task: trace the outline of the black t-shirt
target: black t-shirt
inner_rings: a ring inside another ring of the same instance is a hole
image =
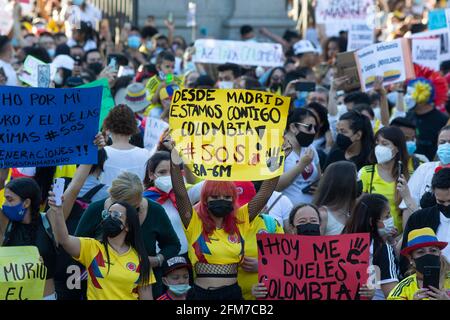
[[[349,160],[345,158],[345,152],[336,146],[334,146],[330,151],[326,160],[324,170],[329,165],[335,162],[345,160],[353,162],[357,167],[358,172],[362,167],[371,164],[368,160],[369,159],[365,159],[362,161],[356,157],[354,157],[350,159]]]
[[[420,115],[416,114],[413,110],[408,112],[406,118],[415,123],[416,127],[416,144],[417,146],[416,153],[425,155],[430,160],[434,159],[437,149],[437,141],[440,129],[445,126],[448,120],[447,116],[441,112],[435,109],[427,113]]]
[[[381,284],[398,281],[399,275],[399,269],[398,260],[395,254],[394,248],[390,245],[385,243],[381,244],[374,242],[373,255],[373,260],[372,264],[379,267],[380,273],[380,278]]]

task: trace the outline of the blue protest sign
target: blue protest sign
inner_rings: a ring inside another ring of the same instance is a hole
[[[436,9],[438,10],[433,10],[429,12],[428,23],[428,29],[431,30],[435,30],[445,28],[447,28],[447,24],[446,13],[444,9]]]
[[[97,163],[97,147],[92,143],[99,128],[99,118],[102,94],[102,87],[79,89],[63,89],[29,88],[0,86],[0,168],[53,166],[71,164],[92,164]]]

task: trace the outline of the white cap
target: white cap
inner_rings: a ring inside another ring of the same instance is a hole
[[[294,53],[296,55],[297,55],[305,53],[319,53],[319,51],[311,41],[307,40],[300,40],[293,45]]]
[[[60,68],[64,68],[69,70],[73,70],[74,66],[74,59],[71,57],[67,55],[59,55],[57,56],[56,56],[51,64],[53,68],[57,69]]]

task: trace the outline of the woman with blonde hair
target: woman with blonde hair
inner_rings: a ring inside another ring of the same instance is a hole
[[[180,242],[165,211],[162,206],[155,202],[147,199],[142,196],[144,190],[141,179],[135,174],[128,172],[123,172],[113,181],[110,190],[109,188],[110,197],[106,199],[95,202],[89,205],[82,217],[75,233],[76,237],[82,237],[101,238],[101,223],[107,216],[108,208],[114,203],[119,201],[128,203],[137,210],[144,240],[145,248],[149,255],[150,265],[153,269],[157,282],[153,287],[153,296],[159,296],[162,294],[161,277],[161,267],[164,261],[172,257],[177,255],[180,249]],[[156,242],[160,249],[158,255],[156,251]]]

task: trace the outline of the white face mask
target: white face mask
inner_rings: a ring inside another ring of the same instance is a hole
[[[166,193],[169,193],[172,189],[172,185],[171,176],[160,176],[162,177],[157,177],[154,182],[156,188]]]
[[[393,217],[391,217],[387,219],[383,220],[384,228],[379,228],[378,231],[381,237],[388,235],[394,228],[395,227]]]
[[[221,89],[233,89],[234,85],[234,82],[230,81],[221,81],[218,83],[218,87]]]
[[[57,72],[54,77],[54,81],[56,85],[61,85],[63,84],[63,80],[64,80],[62,76],[61,76],[59,72]]]
[[[404,96],[404,104],[407,111],[411,110],[412,109],[416,106],[416,101],[413,99],[412,94],[413,90],[410,86],[409,88],[408,86],[406,94]]]
[[[377,145],[375,148],[375,154],[377,161],[377,163],[382,164],[388,162],[393,158],[393,154],[392,150],[388,147],[380,145]]]

